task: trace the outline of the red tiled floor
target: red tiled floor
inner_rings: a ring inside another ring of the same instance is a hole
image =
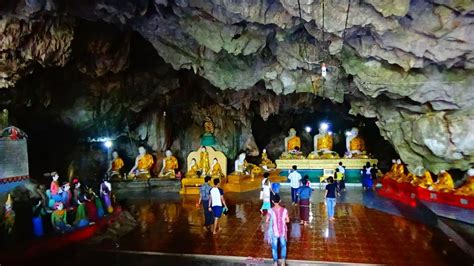
[[[298,208],[288,207],[292,222],[288,226],[288,259],[369,263],[441,265],[468,261],[467,256],[437,230],[401,217],[391,215],[356,204],[338,203],[336,213],[336,223],[327,222],[324,204],[318,203],[311,206],[312,221],[309,226],[298,225]],[[140,229],[120,239],[120,249],[126,250],[237,256],[250,257],[271,257],[270,247],[264,243],[262,231],[263,220],[258,212],[259,206],[257,201],[238,202],[238,210],[232,203],[229,216],[222,218],[222,232],[215,236],[202,229],[202,210],[197,210],[194,205],[195,198],[184,198],[181,203],[158,202],[154,203],[149,201],[135,202],[136,206],[149,205],[150,214],[139,217],[156,217],[149,225],[143,218],[140,224],[147,228],[143,234]]]

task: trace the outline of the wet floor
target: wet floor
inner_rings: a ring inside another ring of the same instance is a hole
[[[473,261],[440,231],[433,227],[417,221],[424,213],[416,213],[416,207],[411,207],[414,220],[401,217],[400,212],[409,214],[410,210],[399,209],[398,215],[389,214],[394,211],[393,206],[389,208],[386,200],[373,195],[367,196],[357,188],[351,188],[341,203],[336,206],[336,223],[328,222],[324,203],[321,201],[323,192],[316,189],[311,209],[309,226],[300,226],[298,208],[290,205],[289,193],[283,191],[282,198],[289,211],[291,218],[288,235],[288,259],[300,260],[366,263],[436,265],[472,265]],[[261,201],[258,200],[258,192],[226,195],[230,211],[228,216],[222,218],[222,231],[215,236],[203,229],[203,219],[202,210],[195,207],[197,196],[159,196],[152,199],[128,199],[124,204],[139,217],[139,227],[115,243],[107,242],[91,248],[95,250],[110,250],[116,252],[146,251],[164,253],[171,253],[237,256],[256,259],[271,257],[271,249],[263,242],[263,232],[264,222],[259,211]],[[369,201],[376,205],[378,209],[365,207],[364,201]],[[135,258],[134,260],[145,260],[144,256]],[[383,211],[384,206],[392,210]]]

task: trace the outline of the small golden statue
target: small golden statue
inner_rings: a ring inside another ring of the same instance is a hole
[[[424,168],[420,166],[416,168],[415,171],[416,176],[415,177],[410,183],[415,186],[418,186],[422,188],[427,189],[433,184],[433,182],[431,174],[428,170],[422,169]]]
[[[263,149],[261,157],[261,161],[260,166],[264,169],[268,171],[268,170],[276,168],[276,166],[268,157],[266,149]]]
[[[204,121],[204,126],[205,132],[213,135],[214,133],[214,124],[212,120],[209,116],[207,116]]]
[[[454,194],[459,195],[474,197],[474,169],[472,168],[467,171],[467,180],[461,186],[457,188]]]
[[[216,141],[214,135],[214,131],[215,129],[214,124],[212,120],[208,115],[205,119],[204,124],[204,134],[202,134],[201,139],[201,146],[211,146],[216,144]]]
[[[213,161],[211,168],[211,172],[210,174],[212,178],[221,178],[225,175],[222,172],[222,167],[221,169],[220,163],[219,163],[217,158],[214,158]]]
[[[437,178],[437,182],[432,185],[429,189],[435,191],[446,193],[454,191],[454,184],[453,180],[451,176],[447,171],[443,170],[438,174]]]
[[[193,158],[190,163],[188,171],[186,174],[186,178],[187,177],[195,178],[198,177],[197,172],[199,170],[198,165],[196,161],[197,160]]]
[[[199,162],[198,167],[201,172],[201,175],[204,176],[208,174],[210,169],[209,160],[209,155],[207,151],[206,147],[202,146],[200,150],[200,158]]]

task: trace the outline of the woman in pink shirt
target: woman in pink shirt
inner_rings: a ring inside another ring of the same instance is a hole
[[[289,223],[289,218],[287,209],[281,206],[280,205],[280,195],[274,195],[272,201],[274,203],[274,207],[269,210],[267,214],[266,222],[268,226],[265,234],[265,238],[268,243],[272,245],[272,253],[274,265],[278,265],[278,241],[280,244],[281,251],[280,256],[282,260],[282,264],[280,265],[285,265],[286,255],[287,229],[287,223]]]

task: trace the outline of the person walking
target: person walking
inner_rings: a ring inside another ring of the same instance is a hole
[[[339,162],[337,169],[339,169],[339,172],[342,173],[342,179],[339,185],[340,192],[341,191],[346,191],[345,184],[345,177],[346,179],[345,173],[346,169],[342,162]]]
[[[337,185],[338,191],[342,191],[343,187],[343,175],[340,171],[339,168],[336,168],[335,170],[334,177],[336,181]]]
[[[371,169],[370,172],[372,183],[372,190],[374,190],[374,192],[377,184],[378,179],[377,181],[377,175],[378,169],[376,164],[373,164]]]
[[[210,191],[210,199],[208,207],[209,207],[209,211],[212,211],[214,218],[214,223],[213,234],[217,234],[219,227],[219,219],[223,213],[224,209],[227,209],[227,206],[223,194],[224,196],[224,192],[219,186],[220,182],[219,178],[215,178],[217,179],[214,179],[214,186]]]
[[[302,179],[301,174],[297,171],[297,167],[298,166],[294,165],[292,167],[293,170],[289,172],[288,178],[290,181],[291,192],[292,204],[295,205],[297,204],[297,190],[300,186],[300,180]]]
[[[200,197],[198,202],[196,205],[197,209],[201,206],[203,207],[204,217],[205,219],[204,226],[203,226],[205,230],[211,230],[211,226],[213,223],[213,215],[211,211],[209,209],[210,191],[212,188],[209,184],[209,180],[210,182],[211,178],[210,176],[206,176],[204,180],[205,182],[200,188],[199,193],[200,191]]]
[[[278,243],[280,243],[280,256],[282,261],[281,265],[285,265],[286,261],[287,246],[287,223],[289,223],[289,217],[287,209],[280,205],[281,200],[279,195],[274,195],[272,201],[275,206],[268,211],[266,220],[267,228],[265,235],[265,240],[270,244],[272,249],[273,265],[278,265]]]
[[[271,208],[271,195],[275,193],[272,191],[271,184],[269,178],[266,178],[262,186],[262,199],[263,201],[262,206],[260,210],[263,215],[266,215],[267,211]]]
[[[309,178],[306,174],[303,179],[302,185],[298,188],[297,193],[297,197],[299,198],[300,218],[300,224],[304,225],[308,225],[309,221],[310,201],[312,191],[311,187],[307,186],[311,183],[308,182]]]
[[[337,184],[334,181],[333,177],[329,177],[328,180],[328,185],[326,185],[325,198],[326,202],[326,206],[328,217],[330,221],[334,221],[335,220],[334,215],[334,211],[336,203]]]

